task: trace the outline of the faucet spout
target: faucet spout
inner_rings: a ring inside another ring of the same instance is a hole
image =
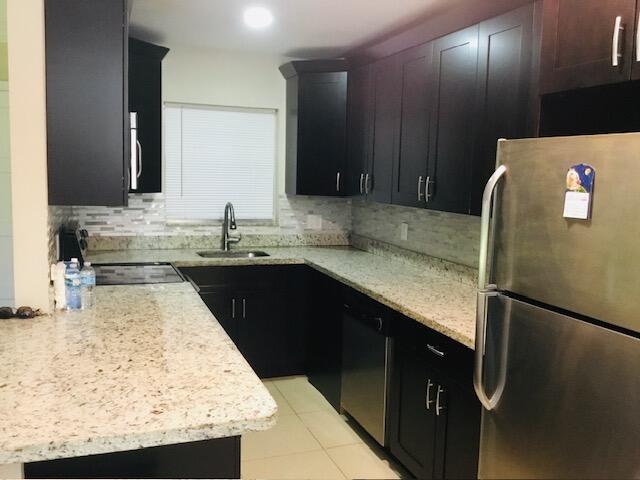
[[[225,206],[223,223],[222,242],[222,251],[230,251],[230,243],[237,243],[241,241],[241,236],[234,237],[230,235],[230,230],[237,230],[237,225],[235,215],[235,211],[232,203],[228,202]]]

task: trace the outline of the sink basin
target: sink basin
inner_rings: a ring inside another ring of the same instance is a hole
[[[212,251],[205,251],[197,252],[197,256],[198,255],[205,258],[250,258],[267,257],[270,255],[265,252],[261,251],[226,251],[214,250]]]

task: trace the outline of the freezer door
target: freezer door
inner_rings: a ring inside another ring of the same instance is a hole
[[[500,295],[489,299],[485,363],[485,387],[491,395],[504,379],[504,386],[492,411],[483,410],[479,470],[479,478],[639,478],[640,471],[640,340],[563,315]]]
[[[640,326],[640,134],[621,134],[592,136],[503,141],[499,143],[498,163],[506,165],[507,171],[498,186],[494,216],[493,282],[503,291],[509,291],[540,302],[639,332]],[[578,164],[590,164],[596,172],[591,220],[569,220],[562,217],[569,168]]]

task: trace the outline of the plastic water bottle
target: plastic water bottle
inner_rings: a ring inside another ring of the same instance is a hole
[[[79,266],[77,258],[73,258],[66,270],[65,275],[66,305],[68,310],[79,310],[81,307],[81,283]]]
[[[95,294],[96,276],[95,271],[92,267],[90,262],[85,262],[80,274],[81,284],[81,306],[83,310],[90,309],[95,305]]]

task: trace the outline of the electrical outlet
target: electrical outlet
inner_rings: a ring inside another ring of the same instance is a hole
[[[321,230],[322,228],[322,216],[318,215],[313,215],[309,214],[311,215],[307,215],[307,229],[314,230]]]
[[[408,235],[409,225],[406,223],[402,223],[400,227],[400,239],[403,241],[407,241],[408,239]]]

